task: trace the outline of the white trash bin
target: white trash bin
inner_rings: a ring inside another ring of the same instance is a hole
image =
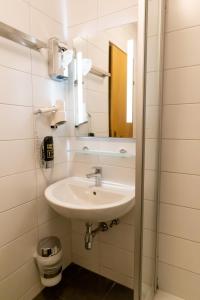
[[[39,271],[42,285],[48,287],[54,286],[60,282],[62,278],[62,249],[60,241],[57,237],[52,236],[44,238],[38,242],[36,257],[36,261]]]

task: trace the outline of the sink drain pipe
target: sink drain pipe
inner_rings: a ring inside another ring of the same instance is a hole
[[[100,222],[96,228],[94,229],[92,229],[93,225],[93,223],[86,223],[85,243],[85,249],[90,250],[92,249],[93,240],[94,238],[98,232],[103,232],[107,231],[115,225],[117,225],[121,222],[120,221],[119,219],[115,219],[111,221],[110,224],[108,224],[105,222]]]

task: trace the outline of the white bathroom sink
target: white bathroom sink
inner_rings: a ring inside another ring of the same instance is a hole
[[[135,190],[133,186],[124,185],[103,181],[101,187],[95,187],[93,181],[91,180],[78,177],[70,177],[53,184],[46,188],[45,192],[45,196],[50,206],[59,214],[68,218],[72,218],[84,220],[88,222],[100,222],[107,221],[121,217],[130,211],[135,206]]]

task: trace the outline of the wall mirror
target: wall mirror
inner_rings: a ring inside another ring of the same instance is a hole
[[[75,51],[75,55],[73,69],[73,89],[75,108],[75,120],[76,136],[81,137],[101,137],[132,138],[135,136],[134,127],[134,93],[135,89],[134,76],[136,61],[137,23],[122,24],[122,26],[104,30],[94,35],[88,35],[86,38],[78,37],[73,40],[73,44]]]

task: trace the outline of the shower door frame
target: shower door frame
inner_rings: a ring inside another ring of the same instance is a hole
[[[142,262],[143,240],[143,224],[144,202],[144,184],[145,162],[145,129],[146,113],[145,115],[146,107],[146,77],[147,71],[146,67],[147,59],[147,46],[148,14],[148,0],[138,0],[138,63],[137,74],[136,105],[136,176],[135,189],[136,193],[135,195],[136,199],[135,214],[135,244],[134,267],[134,300],[142,300]],[[155,252],[156,257],[155,266],[154,291],[156,293],[157,285],[157,269],[158,247],[158,226],[159,216],[160,176],[161,154],[162,117],[163,86],[163,82],[164,50],[164,32],[165,16],[166,0],[162,0],[158,17],[159,17],[159,33],[160,38],[159,42],[159,84],[158,88],[159,92],[160,105],[158,147],[158,161],[157,184],[157,191],[156,195],[157,207],[156,206],[157,214],[157,235],[156,240],[157,242]]]
[[[142,249],[142,229],[143,211],[142,207],[143,191],[144,176],[143,172],[144,166],[143,167],[144,161],[144,122],[145,104],[144,106],[145,98],[145,84],[146,76],[145,67],[146,63],[145,59],[146,55],[146,32],[147,24],[146,26],[147,14],[147,0],[138,0],[138,48],[136,80],[136,128],[136,166],[135,173],[136,171],[135,182],[135,194],[136,204],[134,209],[135,211],[135,237],[134,260],[134,300],[141,300],[142,286],[142,274],[141,270],[142,262],[142,257],[141,253]]]

